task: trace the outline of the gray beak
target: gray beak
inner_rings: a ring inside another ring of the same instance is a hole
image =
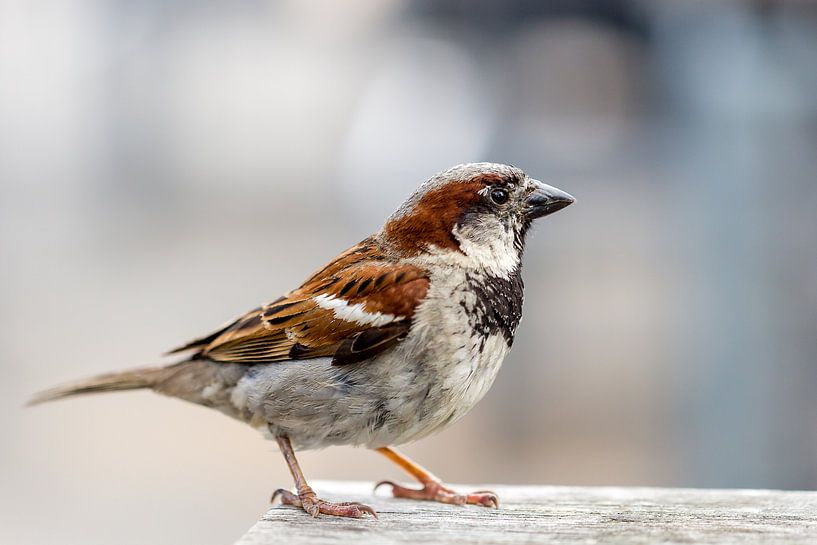
[[[525,201],[526,206],[524,212],[527,219],[531,220],[551,214],[569,205],[575,201],[574,197],[565,192],[536,180],[530,179],[529,182],[534,188]]]

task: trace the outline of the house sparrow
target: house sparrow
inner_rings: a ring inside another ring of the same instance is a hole
[[[279,488],[272,496],[308,512],[358,518],[375,511],[360,503],[332,503],[319,499],[307,483],[295,457],[295,450],[340,445],[364,446],[379,451],[417,479],[423,487],[415,490],[387,481],[396,497],[498,507],[498,496],[486,490],[462,495],[443,485],[438,478],[391,447],[427,436],[460,419],[487,393],[511,345],[522,314],[523,288],[521,262],[526,234],[534,219],[556,212],[575,201],[570,195],[533,179],[516,167],[489,163],[458,165],[427,180],[390,216],[381,230],[339,255],[293,291],[226,324],[214,332],[169,352],[190,354],[185,360],[168,366],[113,373],[40,393],[32,404],[80,394],[145,388],[215,409],[258,428],[276,440],[294,478],[296,493]]]

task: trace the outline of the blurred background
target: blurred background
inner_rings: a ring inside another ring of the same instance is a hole
[[[516,344],[491,392],[472,414],[440,435],[407,447],[407,452],[451,482],[479,482],[817,489],[817,3],[808,1],[304,1],[0,0],[0,438],[0,540],[5,543],[230,544],[265,510],[271,490],[291,483],[284,462],[256,432],[211,411],[144,392],[92,397],[22,410],[30,393],[69,379],[161,361],[158,354],[292,288],[330,257],[369,234],[422,180],[456,163],[483,160],[507,162],[577,196],[578,204],[538,224],[526,254],[526,309]],[[365,450],[336,448],[302,454],[302,465],[311,479],[403,478],[386,460]]]

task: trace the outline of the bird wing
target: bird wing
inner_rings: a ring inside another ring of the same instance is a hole
[[[426,271],[416,266],[396,263],[385,256],[370,238],[343,253],[325,267],[311,276],[302,286],[273,302],[251,311],[209,335],[193,341],[172,351],[174,353],[192,349],[199,350],[196,356],[218,362],[246,363],[251,364],[332,356],[335,365],[358,362],[367,359],[392,346],[406,335],[410,327],[415,308],[426,297],[429,281]]]

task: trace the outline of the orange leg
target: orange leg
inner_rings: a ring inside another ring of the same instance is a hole
[[[499,507],[499,499],[495,493],[488,491],[479,491],[469,494],[460,494],[445,486],[440,479],[424,468],[396,450],[390,447],[381,447],[376,450],[398,465],[417,480],[424,487],[420,489],[407,488],[390,481],[382,481],[376,484],[375,489],[382,485],[390,485],[394,496],[400,498],[427,500],[459,505],[470,504]]]
[[[297,495],[285,489],[279,489],[274,492],[271,499],[272,502],[280,495],[282,504],[295,506],[302,509],[313,517],[317,517],[320,513],[337,516],[356,518],[361,518],[367,513],[377,518],[375,511],[369,506],[355,502],[332,503],[318,498],[307,482],[301,470],[288,437],[279,435],[276,439],[293,477],[297,490]]]

